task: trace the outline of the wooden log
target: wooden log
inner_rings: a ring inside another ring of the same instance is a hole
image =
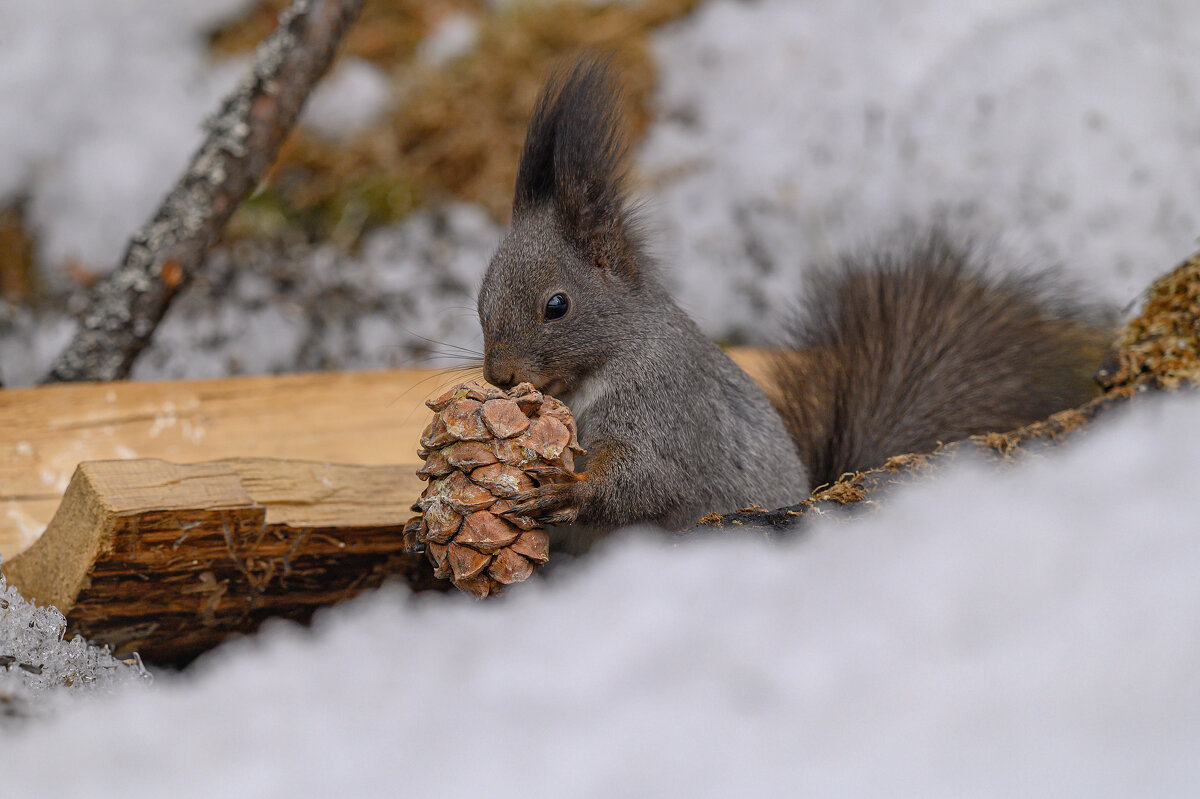
[[[51,519],[79,462],[92,460],[159,458],[180,463],[239,457],[273,457],[375,465],[407,462],[417,468],[416,443],[427,416],[421,382],[431,388],[442,382],[428,371],[396,371],[392,372],[297,375],[156,383],[71,384],[0,392],[0,555],[10,559],[36,541]]]
[[[403,552],[402,526],[423,486],[415,475],[417,442],[430,414],[422,401],[440,392],[449,378],[430,369],[383,372],[318,374],[170,382],[60,385],[0,392],[0,509],[0,549],[5,577],[28,598],[58,607],[67,617],[71,633],[161,662],[184,662],[237,633],[251,632],[269,615],[305,621],[316,608],[345,599],[392,576],[419,590],[449,585],[434,578],[425,558]],[[764,378],[766,355],[745,349],[732,354],[754,377]]]
[[[421,486],[412,467],[346,465],[266,459],[237,459],[182,465],[151,459],[83,463],[79,466],[46,533],[23,554],[3,564],[4,575],[29,599],[56,606],[66,615],[70,632],[113,647],[119,655],[137,650],[150,661],[183,663],[235,634],[252,632],[268,616],[306,621],[317,608],[346,599],[389,578],[401,579],[415,589],[442,588],[424,557],[404,552],[401,527]]]
[[[416,444],[430,414],[423,402],[454,381],[453,376],[429,369],[249,377],[155,383],[121,381],[105,384],[66,384],[0,391],[0,556],[9,560],[34,543],[50,521],[77,466],[83,461],[155,457],[180,464],[241,457],[266,457],[367,465],[408,464],[417,469]],[[753,350],[734,350],[730,355],[760,382],[765,374],[766,354]]]

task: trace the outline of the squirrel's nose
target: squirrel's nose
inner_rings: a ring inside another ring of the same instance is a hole
[[[510,364],[497,363],[495,358],[485,358],[484,369],[484,377],[487,382],[500,388],[505,389],[512,387],[515,383],[515,374]]]
[[[487,382],[501,389],[509,389],[515,385],[515,379],[511,372],[505,377],[501,378],[495,373],[488,374],[485,370],[485,378]]]

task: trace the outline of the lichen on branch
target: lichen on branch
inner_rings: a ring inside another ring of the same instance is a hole
[[[147,225],[133,236],[117,269],[93,288],[74,337],[54,365],[45,382],[114,380],[126,377],[178,291],[194,279],[234,210],[253,190],[268,170],[315,84],[328,69],[348,28],[361,11],[363,0],[297,0],[280,17],[278,27],[257,49],[251,71],[205,125],[207,136],[184,173]]]

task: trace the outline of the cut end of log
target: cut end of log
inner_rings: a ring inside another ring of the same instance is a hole
[[[148,459],[81,463],[48,530],[30,549],[3,565],[4,576],[30,600],[55,606],[67,616],[70,632],[112,647],[118,655],[136,651],[150,661],[184,663],[236,633],[251,633],[269,615],[306,621],[317,608],[347,599],[394,576],[416,589],[443,588],[424,557],[405,551],[402,523],[418,483],[409,466],[365,467],[263,459],[235,460],[182,465]]]

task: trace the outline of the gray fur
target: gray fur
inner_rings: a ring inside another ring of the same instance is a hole
[[[689,526],[708,511],[728,512],[755,503],[767,509],[797,502],[808,493],[806,474],[784,425],[759,387],[711,341],[675,303],[649,267],[634,286],[569,254],[550,213],[517,220],[489,266],[478,299],[485,332],[485,377],[501,386],[525,380],[554,391],[575,413],[582,445],[590,451],[619,451],[622,465],[607,480],[595,482],[596,495],[579,520],[601,531],[646,519],[675,530]],[[541,323],[538,313],[550,294],[564,290],[573,302],[568,317],[557,323]]]
[[[567,547],[582,550],[594,535],[641,520],[680,530],[708,512],[729,512],[753,504],[772,509],[796,503],[808,495],[811,480],[830,481],[846,470],[876,465],[887,457],[984,431],[1012,427],[1083,400],[1091,389],[1088,378],[1104,335],[1083,313],[1049,301],[1033,282],[992,280],[939,234],[817,277],[794,334],[798,350],[781,358],[775,373],[779,413],[755,383],[706,337],[672,299],[640,243],[622,187],[623,130],[617,112],[618,98],[603,62],[585,58],[550,81],[531,119],[514,196],[513,225],[489,265],[477,301],[485,342],[485,378],[503,387],[525,380],[565,401],[577,418],[588,479],[580,483],[540,486],[521,499],[525,509],[547,522],[578,521]],[[543,319],[547,300],[557,292],[568,296],[571,310],[560,320]]]
[[[598,137],[579,121],[593,119],[612,125],[616,98],[603,63],[584,60],[567,77],[553,79],[532,119],[519,179],[512,226],[489,265],[477,301],[485,342],[485,378],[499,386],[528,381],[565,401],[576,416],[582,445],[590,451],[581,468],[589,471],[590,494],[577,520],[598,532],[639,521],[651,521],[671,529],[687,528],[706,512],[730,512],[752,503],[771,508],[800,501],[809,490],[804,468],[782,422],[759,387],[714,344],[674,302],[642,248],[622,190],[620,161],[611,155],[624,149],[613,129]],[[570,310],[564,319],[547,322],[541,318],[548,297],[561,292],[570,298]],[[547,153],[568,153],[569,173],[545,174],[557,164]],[[604,157],[587,158],[586,142],[603,142]],[[602,454],[611,468],[597,470],[590,468]]]
[[[773,378],[782,399],[777,405],[816,484],[832,483],[845,473],[877,466],[894,454],[931,451],[939,444],[981,433],[1012,430],[1063,409],[1080,405],[1098,391],[1093,375],[1112,337],[1108,313],[1066,298],[1047,276],[992,275],[979,251],[937,229],[924,233],[906,232],[897,243],[878,246],[862,256],[843,258],[832,270],[809,270],[803,308],[793,321],[792,351],[778,358]]]

